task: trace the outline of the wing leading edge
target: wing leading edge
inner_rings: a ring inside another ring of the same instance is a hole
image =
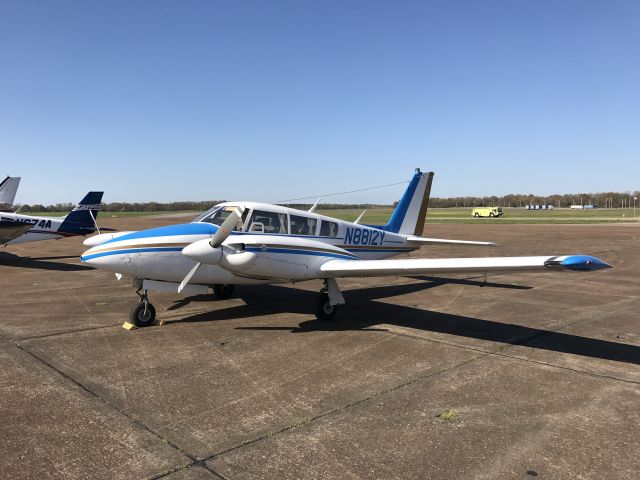
[[[554,270],[566,270],[589,271],[610,268],[607,263],[593,256],[581,255],[568,255],[564,256],[495,257],[469,258],[423,259],[375,260],[334,260],[324,263],[321,267],[321,271],[329,277],[358,277],[426,274],[445,273],[491,273],[530,272]]]

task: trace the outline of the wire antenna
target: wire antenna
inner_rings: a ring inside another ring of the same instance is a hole
[[[327,194],[313,195],[305,197],[301,197],[284,200],[277,201],[272,203],[280,204],[289,203],[295,201],[312,199],[316,199],[320,197],[324,198],[327,197],[336,196],[366,191],[394,186],[409,183],[409,181],[403,181],[384,185],[375,186],[359,189],[348,191]]]

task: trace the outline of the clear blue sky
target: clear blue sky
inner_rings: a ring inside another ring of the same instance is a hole
[[[25,203],[52,203],[78,200],[88,189],[105,189],[105,201],[240,199],[270,201],[409,180],[415,166],[436,172],[433,194],[438,196],[626,190],[640,188],[640,3],[636,1],[385,1],[58,1],[0,0],[0,177],[9,174],[24,177],[16,200]],[[333,198],[339,202],[361,201],[390,202],[400,197],[403,186]]]

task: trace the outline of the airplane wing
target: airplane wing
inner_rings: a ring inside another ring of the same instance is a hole
[[[457,240],[443,239],[433,238],[414,236],[410,236],[405,240],[412,242],[422,244],[435,244],[433,245],[442,244],[463,245],[470,246],[498,246],[498,244],[491,242],[473,241]]]
[[[0,245],[7,243],[12,240],[22,235],[32,228],[33,225],[31,223],[27,223],[8,221],[0,221]]]
[[[321,271],[329,277],[352,277],[389,276],[446,273],[498,273],[521,272],[538,272],[556,270],[573,270],[584,271],[597,270],[611,267],[607,263],[595,257],[583,255],[569,255],[565,256],[495,257],[471,258],[419,259],[377,260],[334,260],[324,263],[321,267]]]

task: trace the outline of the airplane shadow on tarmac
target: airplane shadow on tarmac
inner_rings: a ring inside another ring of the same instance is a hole
[[[60,271],[70,271],[93,270],[93,267],[83,265],[59,262],[52,262],[47,260],[75,258],[78,260],[79,256],[36,257],[23,257],[7,252],[0,252],[0,266],[6,266],[15,267]]]
[[[306,320],[295,326],[273,326],[235,327],[241,330],[287,330],[295,334],[322,331],[347,331],[351,330],[388,331],[383,328],[371,328],[382,323],[420,330],[533,348],[640,365],[640,347],[632,345],[524,326],[374,301],[383,298],[397,296],[429,289],[448,283],[479,285],[484,283],[471,280],[443,279],[432,277],[410,277],[422,280],[416,283],[348,290],[343,292],[347,304],[340,307],[337,321]],[[229,320],[281,313],[312,314],[317,300],[317,293],[280,286],[269,285],[254,287],[239,287],[237,296],[245,300],[246,304],[190,316],[174,322],[206,322],[220,320]],[[532,288],[515,285],[487,283],[486,287],[503,288]],[[184,300],[193,301],[210,301],[211,296],[201,295]]]

